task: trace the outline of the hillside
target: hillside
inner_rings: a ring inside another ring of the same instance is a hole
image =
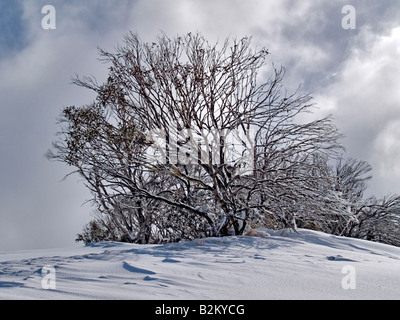
[[[0,299],[186,299],[372,299],[400,299],[400,248],[362,240],[334,236],[314,231],[300,229],[298,233],[262,231],[260,237],[233,237],[200,239],[189,242],[163,245],[142,245],[108,242],[57,250],[30,251],[0,254]],[[56,275],[41,273],[44,266]],[[57,288],[45,290],[41,286],[50,287],[54,282]]]

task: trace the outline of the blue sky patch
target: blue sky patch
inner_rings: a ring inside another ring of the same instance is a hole
[[[22,19],[23,15],[23,11],[22,6],[20,1],[12,0],[2,0],[0,3],[0,57],[14,51],[19,50],[23,48],[25,43],[25,39],[24,24]]]

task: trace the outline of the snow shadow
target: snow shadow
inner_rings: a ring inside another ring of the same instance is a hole
[[[356,260],[345,258],[344,257],[340,255],[335,255],[337,256],[330,256],[326,257],[327,260],[334,261],[342,261],[355,262],[359,262]]]
[[[124,243],[113,241],[103,241],[99,242],[95,242],[89,243],[85,245],[86,247],[101,248],[105,248],[120,247],[122,243],[123,244],[127,244],[125,243]]]
[[[125,261],[123,261],[123,268],[128,271],[130,272],[143,274],[150,275],[155,275],[156,273],[150,270],[146,269],[144,269],[136,267],[129,263]]]
[[[24,285],[23,283],[10,281],[0,281],[0,288],[8,288],[19,287],[23,287]]]
[[[181,262],[178,258],[185,258],[189,255],[194,255],[201,254],[211,255],[216,257],[228,254],[233,257],[241,257],[246,254],[247,251],[267,252],[272,249],[287,248],[302,244],[303,242],[296,239],[274,236],[264,238],[244,236],[233,236],[229,237],[220,237],[222,238],[213,237],[201,239],[197,239],[192,241],[179,243],[172,243],[164,245],[158,245],[151,247],[136,248],[124,252],[126,253],[130,252],[136,254],[147,254],[156,257],[163,258],[162,262],[167,263],[177,263]],[[264,259],[263,255],[257,255],[254,259]]]

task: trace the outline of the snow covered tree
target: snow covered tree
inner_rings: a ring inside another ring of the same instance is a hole
[[[74,84],[96,91],[97,99],[86,106],[64,108],[60,118],[60,137],[48,154],[49,159],[61,161],[75,168],[93,194],[93,200],[101,213],[107,216],[124,239],[138,242],[171,241],[198,236],[242,235],[247,223],[261,222],[270,214],[285,227],[296,227],[296,219],[303,219],[312,213],[322,219],[345,212],[344,201],[334,189],[334,178],[327,172],[326,161],[339,156],[342,148],[339,142],[340,136],[330,116],[312,121],[301,121],[299,115],[312,110],[311,95],[297,92],[289,94],[283,85],[284,68],[268,67],[268,50],[252,51],[248,37],[212,45],[200,34],[189,34],[171,39],[162,33],[154,43],[143,43],[136,34],[130,33],[125,36],[124,46],[119,46],[114,54],[100,49],[101,60],[110,64],[107,81],[99,85],[95,78],[74,78]]]
[[[400,197],[395,195],[386,196],[382,199],[377,199],[373,196],[368,198],[363,197],[369,181],[372,177],[370,174],[372,168],[367,162],[350,158],[345,160],[341,159],[334,165],[329,165],[325,161],[326,172],[332,176],[334,184],[331,187],[332,191],[327,190],[326,193],[333,192],[341,199],[342,208],[337,207],[337,213],[332,215],[333,219],[321,219],[316,215],[307,216],[308,222],[312,224],[314,228],[325,232],[333,234],[359,238],[400,246]],[[300,224],[304,227],[304,220],[301,220]]]
[[[345,236],[354,237],[388,244],[398,246],[400,246],[400,196],[396,195],[385,196],[383,199],[376,199],[375,197],[371,197],[365,200],[355,213],[353,223],[346,229]]]

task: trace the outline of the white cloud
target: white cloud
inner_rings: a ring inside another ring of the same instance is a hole
[[[339,126],[347,137],[345,141],[350,155],[369,161],[376,170],[374,172],[375,176],[373,190],[376,194],[382,194],[390,192],[400,193],[400,185],[396,182],[400,177],[400,171],[395,163],[400,160],[400,149],[395,141],[400,139],[400,132],[395,126],[400,123],[400,91],[398,90],[400,81],[400,66],[399,62],[400,42],[400,27],[395,27],[390,32],[384,35],[374,34],[367,28],[361,31],[357,41],[357,46],[353,47],[347,60],[342,64],[334,83],[327,87],[323,94],[316,98],[323,110],[326,102],[327,109],[334,114]],[[390,182],[387,177],[391,177]]]
[[[378,165],[379,173],[386,181],[390,181],[392,183],[398,183],[400,175],[400,116],[396,119],[390,120],[379,133],[373,142],[373,150],[376,155],[379,155],[379,161]]]
[[[102,42],[106,44],[107,36],[113,37],[113,33],[99,35],[97,29],[91,29],[84,23],[73,24],[74,16],[63,16],[63,12],[68,12],[68,6],[57,6],[58,18],[61,22],[57,26],[57,30],[42,30],[41,25],[41,6],[31,1],[24,1],[24,19],[28,27],[29,41],[28,45],[13,56],[8,56],[0,62],[0,144],[2,157],[0,169],[0,203],[2,204],[0,214],[0,250],[23,248],[48,247],[64,245],[71,243],[91,211],[90,207],[81,208],[81,204],[90,197],[81,183],[78,187],[73,178],[63,183],[59,182],[70,169],[63,165],[49,162],[44,155],[54,139],[58,128],[56,121],[62,106],[88,103],[94,97],[93,93],[71,85],[71,78],[75,73],[94,75],[100,78],[104,77],[107,71],[97,60],[97,45]]]

